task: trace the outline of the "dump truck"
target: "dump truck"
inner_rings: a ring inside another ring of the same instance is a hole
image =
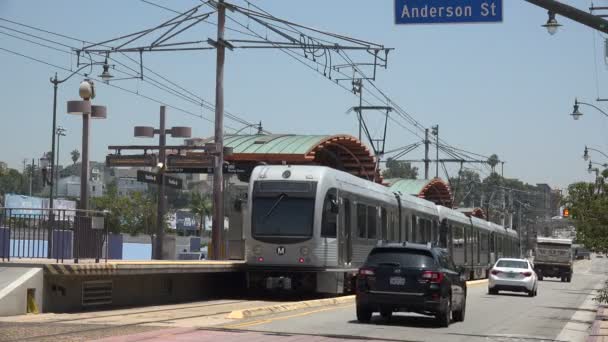
[[[534,259],[534,268],[539,280],[543,280],[546,277],[560,278],[562,282],[570,282],[572,277],[573,270],[572,253],[572,240],[561,238],[538,237],[536,251]]]

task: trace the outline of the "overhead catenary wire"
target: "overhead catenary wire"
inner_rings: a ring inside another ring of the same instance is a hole
[[[180,107],[167,103],[135,91],[112,84],[106,84],[101,80],[81,72],[77,73],[83,77],[87,77],[93,80],[98,81],[99,84],[103,84],[107,86],[121,90],[126,92],[146,99],[168,107],[188,115],[194,116],[211,123],[214,121],[201,115],[184,109]],[[71,70],[65,67],[61,66],[36,58],[19,52],[4,48],[5,47],[0,47],[0,50],[38,63],[44,64],[51,67],[61,70],[65,71],[70,72]],[[232,130],[236,131],[235,127],[227,126],[226,127]]]
[[[0,21],[6,22],[33,30],[45,33],[84,44],[94,44],[91,42],[37,27],[0,17]],[[200,100],[201,103],[195,103],[203,108],[214,111],[214,105],[190,91],[149,68],[144,66],[144,70],[149,72],[176,87]],[[144,82],[169,93],[184,100],[184,95],[159,81],[149,76],[142,81]],[[4,26],[0,26],[12,31],[13,31],[48,42],[72,49],[73,50],[79,50],[76,47],[43,37],[36,36],[22,31],[10,28]],[[227,117],[236,122],[243,125],[253,125],[253,123],[243,119],[236,115],[227,111],[225,111]],[[109,59],[122,66],[136,73],[140,72],[130,67],[115,58],[110,57]],[[124,56],[134,63],[139,63],[132,58],[126,55]],[[193,100],[188,102],[190,102],[194,104]],[[21,37],[20,39],[26,39]]]

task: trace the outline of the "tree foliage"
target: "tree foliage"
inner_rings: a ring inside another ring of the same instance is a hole
[[[71,154],[71,158],[73,162],[73,164],[76,164],[80,157],[80,152],[76,149],[75,149],[69,154]]]
[[[202,234],[206,230],[205,223],[205,218],[212,214],[213,207],[213,203],[211,199],[208,195],[195,192],[191,193],[190,209],[192,213],[198,216],[199,220],[199,228]]]
[[[8,168],[3,170],[0,174],[0,194],[3,195],[9,193],[21,193],[25,182],[23,175],[17,170]]]
[[[418,167],[413,167],[410,163],[389,158],[386,163],[386,168],[381,175],[386,179],[395,178],[412,179],[416,179],[418,175]]]
[[[128,233],[132,235],[141,234],[151,234],[155,232],[157,207],[156,204],[156,199],[149,195],[137,192],[127,196],[119,196],[115,183],[108,185],[107,192],[104,196],[91,199],[92,207],[96,210],[107,210],[106,220],[109,230],[114,233]],[[165,217],[164,224],[166,229],[167,225]]]

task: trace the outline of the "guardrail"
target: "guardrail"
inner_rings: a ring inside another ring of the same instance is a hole
[[[104,246],[108,240],[108,228],[105,223],[105,212],[68,209],[57,209],[51,210],[47,208],[42,209],[30,208],[6,208],[0,207],[0,260],[9,261],[13,258],[34,258],[55,259],[58,263],[68,259],[73,259],[76,264],[81,259],[95,259],[95,263],[104,258],[107,263],[107,250],[104,252]]]

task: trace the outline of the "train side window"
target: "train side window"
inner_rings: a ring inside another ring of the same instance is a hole
[[[376,239],[377,235],[377,230],[376,232],[377,226],[376,222],[377,218],[377,208],[374,206],[368,206],[367,209],[367,222],[368,220],[367,229],[367,238],[370,239]]]
[[[336,238],[337,236],[338,207],[337,198],[335,189],[330,189],[325,198],[323,206],[322,218],[321,233],[321,237]]]
[[[366,238],[367,234],[366,230],[367,218],[367,206],[363,204],[359,203],[357,205],[357,236],[360,238]]]
[[[387,211],[386,209],[381,207],[381,235],[382,233],[381,239],[384,240],[388,240],[388,220]]]

